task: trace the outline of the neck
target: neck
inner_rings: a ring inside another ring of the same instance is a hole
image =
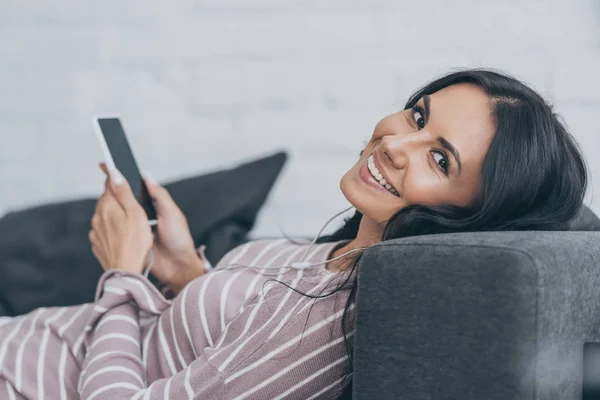
[[[381,224],[377,223],[364,215],[362,216],[358,232],[357,237],[342,247],[335,250],[332,254],[330,258],[334,258],[352,250],[364,247],[369,247],[381,241],[382,236],[385,223]],[[340,272],[346,269],[350,264],[352,260],[358,253],[352,253],[335,261],[328,263],[326,268],[333,272]]]

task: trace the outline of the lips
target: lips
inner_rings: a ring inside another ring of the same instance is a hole
[[[372,157],[368,157],[362,164],[359,169],[359,175],[363,182],[374,188],[387,194],[396,197],[400,197],[400,196],[390,192],[387,188],[383,187],[379,181],[374,177],[369,169],[368,160]]]
[[[374,163],[373,154],[367,160],[367,167],[371,174],[378,183],[388,191],[392,193],[393,195],[398,196],[397,191],[384,179],[382,174],[378,170]]]
[[[374,152],[373,153],[373,157],[374,163],[376,167],[382,175],[385,180],[399,193],[399,192],[396,188],[392,183],[387,174],[383,168],[379,159],[379,157],[378,153]]]

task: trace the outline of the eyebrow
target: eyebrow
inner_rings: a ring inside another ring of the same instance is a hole
[[[462,165],[460,155],[457,149],[448,141],[444,138],[438,135],[437,140],[440,144],[443,147],[452,154],[456,161],[458,168],[459,176],[462,171]],[[423,95],[424,104],[425,120],[429,122],[430,110],[430,95]]]
[[[430,110],[430,96],[428,95],[424,95],[423,98],[424,102],[425,120],[427,121],[429,120]]]

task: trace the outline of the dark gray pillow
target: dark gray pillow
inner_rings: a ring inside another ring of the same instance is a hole
[[[103,271],[91,251],[88,234],[97,199],[93,198],[45,205],[9,213],[0,220],[0,314],[17,315],[23,314],[41,306],[62,306],[79,304],[93,301],[97,282]],[[253,226],[257,215],[287,158],[286,152],[279,152],[270,156],[250,162],[229,170],[218,171],[165,184],[170,193],[187,218],[196,246],[207,244],[206,255],[213,265],[229,250],[248,240],[247,234]]]
[[[581,210],[577,216],[572,220],[570,227],[570,231],[600,231],[600,220],[587,206],[583,206]]]

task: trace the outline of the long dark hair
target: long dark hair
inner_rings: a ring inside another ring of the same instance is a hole
[[[581,209],[587,185],[588,174],[585,162],[577,143],[562,123],[550,104],[533,90],[513,77],[489,69],[471,69],[454,72],[435,80],[414,93],[406,104],[405,109],[411,108],[424,94],[432,94],[446,87],[461,83],[470,83],[478,86],[489,96],[495,128],[495,133],[482,165],[480,188],[474,200],[468,207],[449,205],[428,206],[419,204],[407,205],[397,212],[386,224],[381,240],[383,241],[417,235],[477,231],[538,230],[568,230],[570,221]],[[341,323],[347,352],[352,366],[353,349],[346,335],[353,329],[353,319],[350,310],[356,300],[357,276],[355,272],[362,254],[357,254],[342,273],[352,277],[350,286],[345,285],[347,279],[326,297],[342,290],[350,290]],[[356,238],[362,216],[357,210],[339,229],[329,236],[319,238],[317,244]],[[341,380],[345,388],[342,398],[351,398],[352,388],[351,380]]]

